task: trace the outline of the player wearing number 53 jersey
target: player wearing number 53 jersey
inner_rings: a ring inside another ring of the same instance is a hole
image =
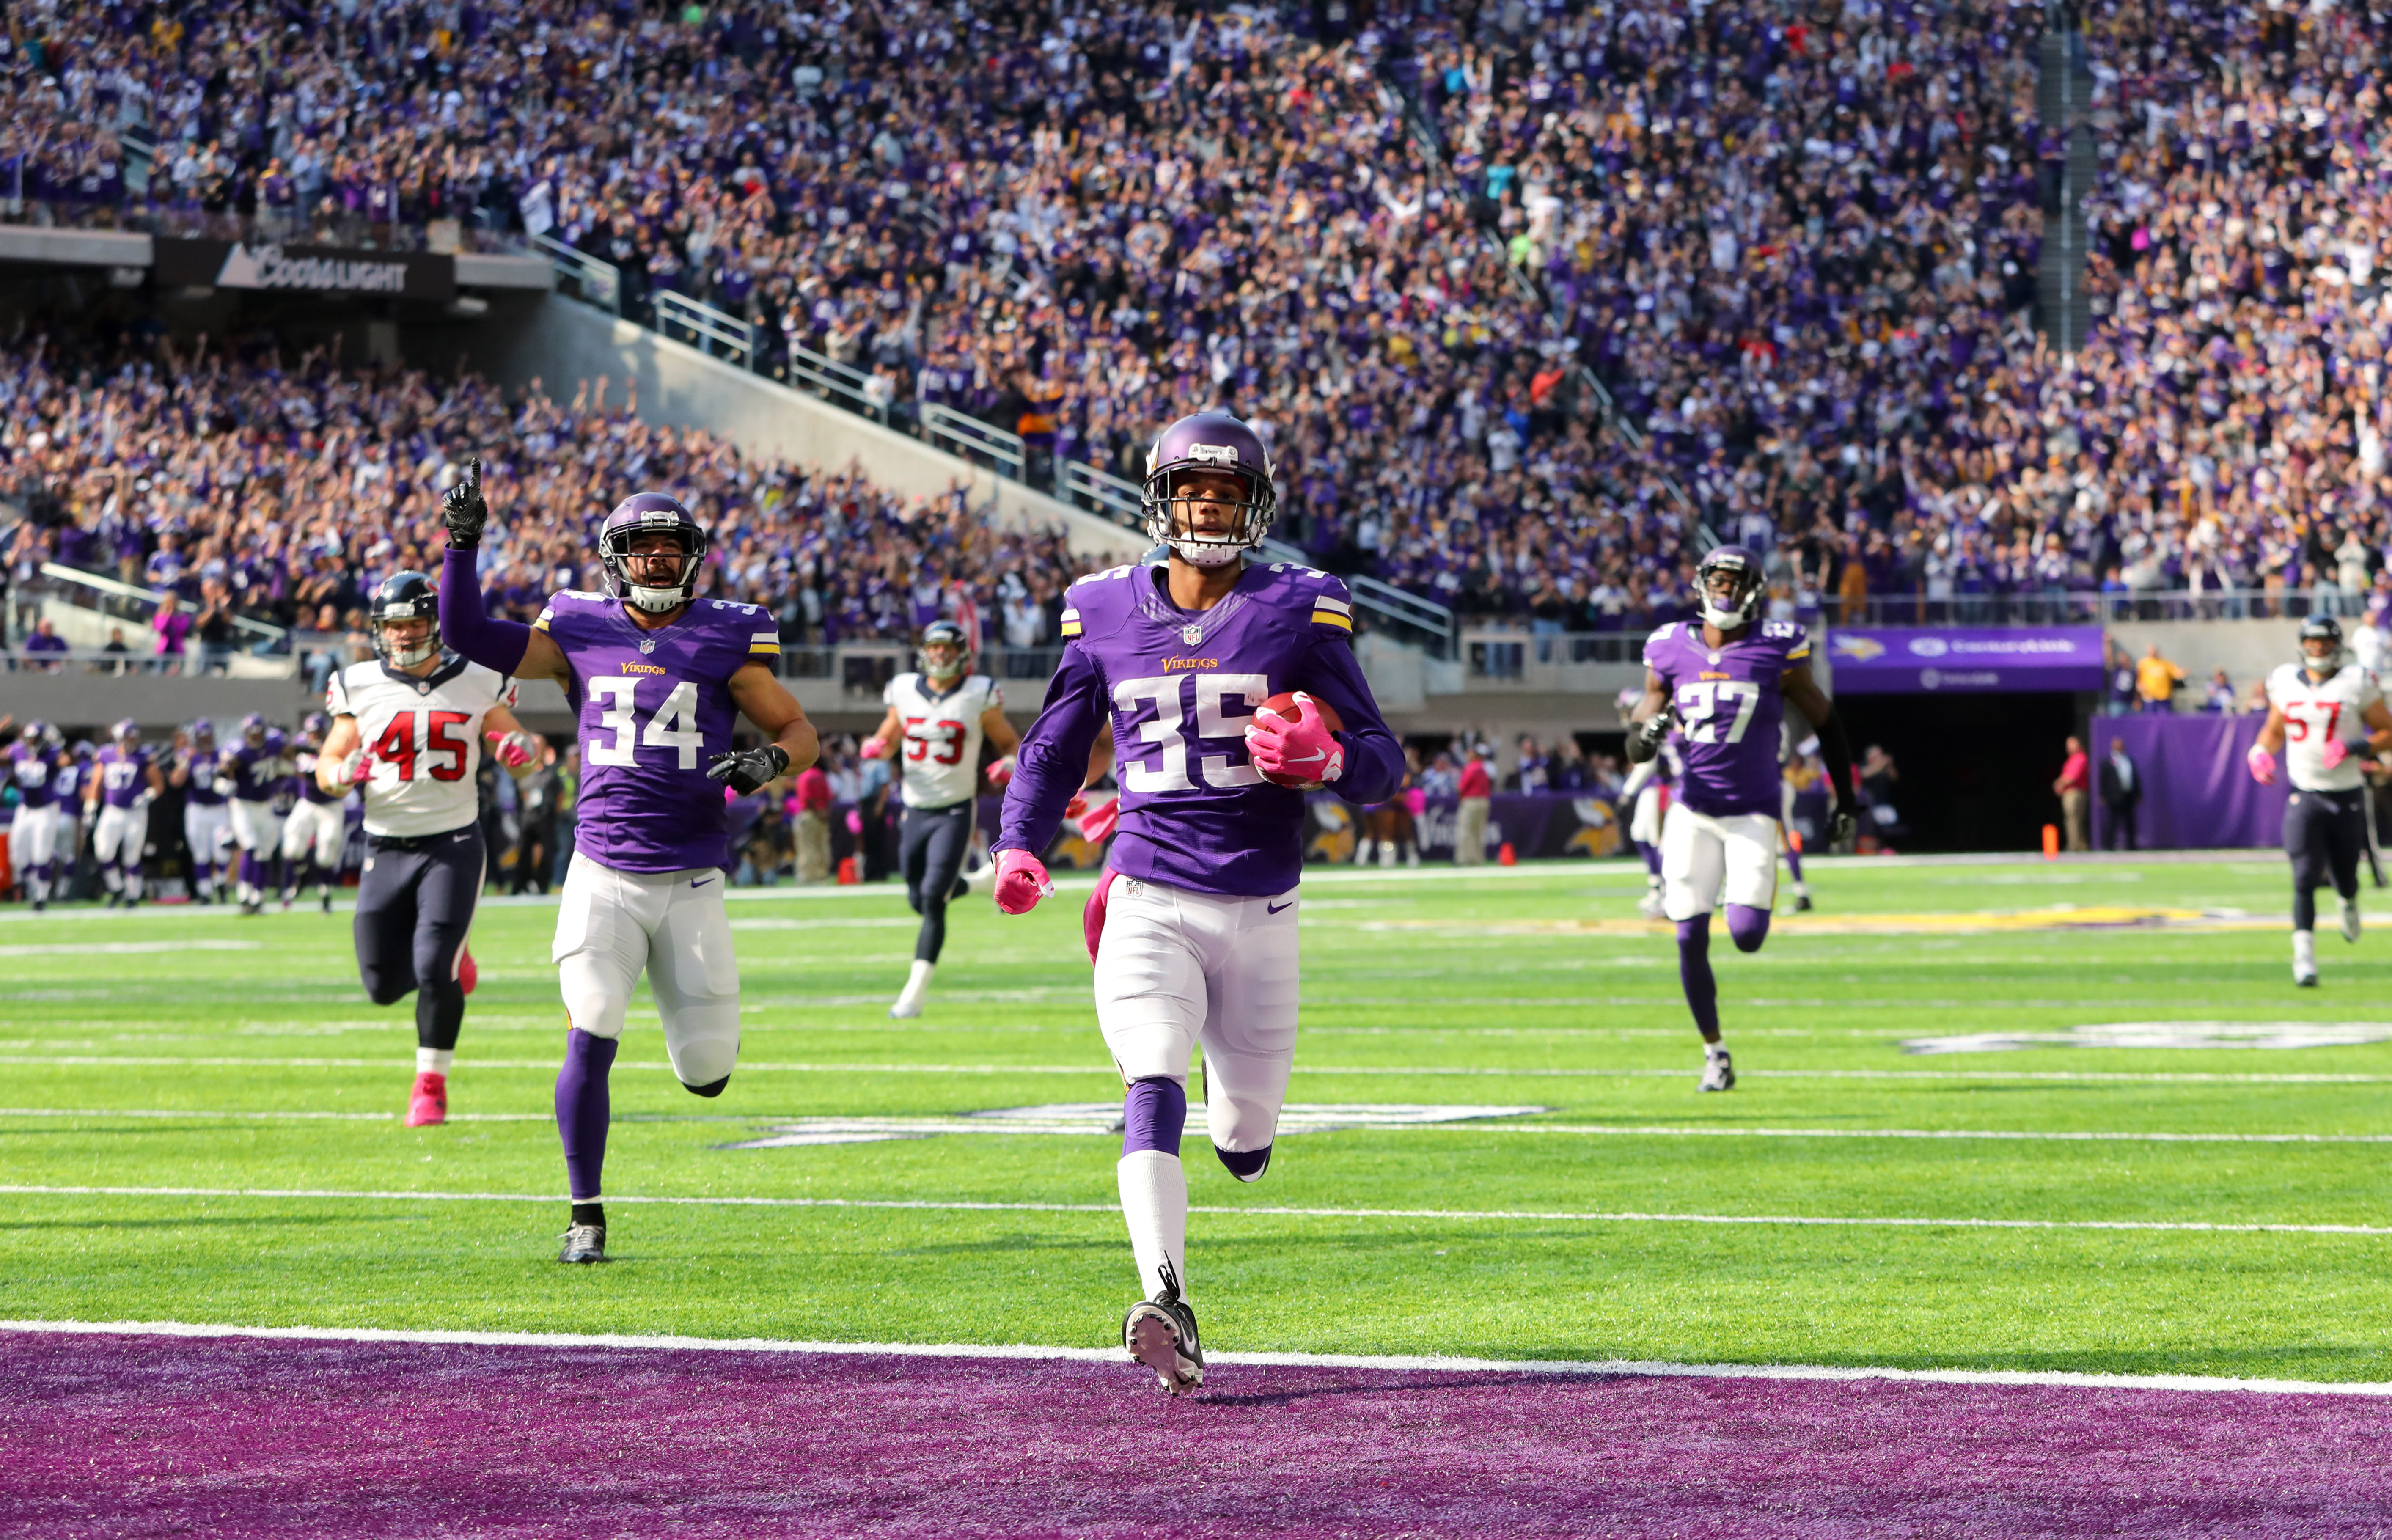
[[[1306,784],[1365,805],[1385,800],[1398,785],[1404,763],[1352,653],[1350,607],[1342,583],[1312,568],[1249,563],[1276,505],[1268,455],[1256,434],[1232,415],[1205,411],[1167,427],[1149,455],[1149,535],[1170,547],[1169,565],[1124,567],[1081,580],[1068,591],[1060,631],[1068,643],[1039,716],[1021,745],[995,842],[999,907],[1019,914],[1052,889],[1039,858],[1085,778],[1098,736],[1111,733],[1122,788],[1119,834],[1087,916],[1098,1024],[1125,1085],[1124,1152],[1116,1174],[1143,1294],[1123,1323],[1124,1347],[1175,1395],[1202,1384],[1203,1369],[1184,1263],[1188,1185],[1179,1156],[1190,1053],[1204,1055],[1207,1129],[1222,1164],[1244,1181],[1265,1173],[1293,1060],[1299,993],[1298,899]],[[1281,692],[1297,692],[1293,719],[1259,711]]]
[[[1684,766],[1661,830],[1663,912],[1676,923],[1683,989],[1706,1048],[1702,1090],[1728,1090],[1736,1077],[1719,1028],[1715,982],[1708,956],[1710,913],[1725,894],[1730,934],[1739,951],[1756,952],[1766,938],[1774,894],[1781,804],[1780,737],[1785,708],[1790,702],[1816,731],[1835,790],[1837,835],[1850,829],[1851,755],[1840,721],[1809,672],[1810,639],[1799,623],[1757,620],[1765,585],[1760,562],[1748,550],[1732,545],[1714,548],[1697,567],[1696,594],[1702,619],[1663,625],[1646,640],[1646,692],[1632,714],[1629,755],[1639,763],[1651,760],[1674,724]]]
[[[911,907],[923,917],[909,980],[888,1013],[898,1019],[918,1016],[944,943],[946,905],[960,894],[959,877],[975,826],[980,750],[984,737],[1005,756],[990,767],[990,780],[1001,787],[1008,780],[1019,737],[1004,715],[1002,689],[992,677],[968,672],[971,656],[965,630],[955,621],[941,620],[925,628],[921,640],[922,672],[896,675],[883,693],[889,712],[880,727],[859,746],[864,759],[897,752],[904,808],[900,859]]]
[[[609,594],[557,593],[533,627],[485,615],[474,567],[487,516],[476,462],[469,462],[464,481],[443,499],[450,542],[445,557],[439,609],[443,632],[465,657],[521,678],[560,682],[576,714],[583,768],[576,803],[576,852],[564,884],[552,951],[569,1024],[555,1103],[573,1207],[560,1261],[605,1261],[601,1181],[609,1113],[607,1079],[636,983],[644,970],[656,1001],[674,1073],[701,1097],[721,1095],[737,1061],[739,978],[723,899],[728,844],[724,786],[744,794],[814,760],[815,732],[771,669],[779,643],[771,616],[751,606],[696,598],[708,541],[688,509],[664,493],[636,493],[607,516],[598,540]],[[761,748],[734,751],[733,726],[742,713],[769,738]]]
[[[2392,750],[2392,717],[2375,675],[2347,659],[2338,620],[2322,615],[2306,620],[2299,632],[2300,660],[2280,666],[2266,680],[2269,713],[2248,756],[2251,772],[2263,784],[2273,784],[2278,773],[2277,752],[2282,752],[2291,785],[2282,824],[2283,842],[2294,869],[2293,967],[2296,985],[2314,986],[2318,982],[2314,944],[2315,890],[2331,882],[2339,898],[2341,934],[2354,944],[2360,936],[2358,867],[2369,845],[2361,760]]]
[[[479,819],[476,776],[486,738],[499,742],[500,761],[519,769],[529,745],[512,711],[516,694],[513,680],[444,649],[436,624],[436,595],[422,573],[400,572],[382,581],[369,600],[369,626],[377,658],[342,669],[328,681],[329,732],[313,757],[312,773],[318,793],[337,798],[361,789],[366,845],[352,927],[360,974],[370,999],[384,1006],[416,994],[417,1071],[406,1122],[419,1127],[445,1122],[450,1072],[473,976],[467,940],[488,865]]]

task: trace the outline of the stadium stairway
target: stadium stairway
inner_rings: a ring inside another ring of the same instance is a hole
[[[2038,328],[2059,351],[2073,353],[2083,345],[2093,321],[2084,279],[2088,246],[2083,202],[2094,189],[2098,167],[2095,139],[2086,117],[2094,87],[2081,29],[2061,7],[2054,7],[2054,25],[2042,37],[2037,98],[2039,121],[2046,131],[2058,130],[2066,135],[2066,153],[2059,178],[2044,188],[2045,231],[2038,266]]]

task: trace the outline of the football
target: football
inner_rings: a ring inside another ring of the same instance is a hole
[[[1282,691],[1265,701],[1255,713],[1257,722],[1268,714],[1290,722],[1298,720],[1300,713],[1294,703],[1295,692]],[[1259,773],[1274,784],[1300,790],[1322,790],[1324,783],[1316,780],[1306,781],[1262,771],[1257,767]],[[1344,724],[1341,716],[1331,704],[1317,696],[1311,696],[1312,699],[1328,729],[1332,733],[1343,730]]]

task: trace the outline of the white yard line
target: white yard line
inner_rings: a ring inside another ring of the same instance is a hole
[[[1951,1385],[2392,1397],[2392,1384],[2372,1382],[2315,1382],[2194,1376],[2122,1376],[2059,1371],[1922,1370],[1814,1365],[1696,1364],[1665,1361],[1507,1360],[1462,1357],[1214,1351],[1207,1362],[1223,1365],[1343,1368],[1402,1372],[1845,1382],[1878,1380]],[[330,1342],[868,1356],[1115,1364],[1123,1361],[1119,1350],[1023,1344],[959,1344],[837,1342],[755,1338],[723,1339],[673,1336],[234,1325],[173,1322],[0,1320],[0,1331],[26,1334],[136,1336],[193,1339],[235,1338]]]
[[[2392,1236],[2392,1225],[1964,1218],[1681,1214],[1621,1211],[1469,1210],[1276,1206],[1190,1206],[1190,1213],[1240,1217],[1423,1220],[1460,1222],[1499,1222],[2000,1230]],[[249,1199],[527,1203],[556,1204],[566,1200],[559,1194],[355,1190],[83,1185],[4,1184],[0,1194],[55,1195],[190,1196]],[[629,1205],[979,1212],[1118,1214],[1118,1205],[737,1196],[609,1196],[607,1204]]]

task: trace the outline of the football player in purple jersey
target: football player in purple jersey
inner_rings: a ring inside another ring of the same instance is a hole
[[[696,597],[708,548],[707,533],[687,508],[665,493],[638,492],[607,516],[598,540],[609,594],[557,592],[531,627],[484,614],[474,557],[488,515],[474,460],[442,505],[449,536],[438,601],[441,634],[463,657],[522,679],[554,679],[577,712],[584,771],[577,794],[576,851],[564,885],[552,953],[570,1025],[554,1100],[573,1205],[561,1262],[605,1261],[601,1180],[609,1112],[607,1080],[635,985],[644,969],[661,1015],[669,1056],[684,1088],[705,1098],[721,1094],[736,1062],[739,1034],[739,980],[723,898],[729,855],[724,786],[745,795],[815,760],[816,732],[772,669],[780,646],[774,617],[753,606]],[[760,748],[735,750],[733,726],[743,713],[767,739]]]
[[[110,907],[139,904],[143,898],[145,850],[148,839],[150,805],[164,790],[162,775],[142,744],[138,724],[126,718],[110,728],[110,744],[98,751],[96,772],[85,788],[86,804],[98,808],[93,838],[95,858],[99,864]]]
[[[1743,546],[1722,545],[1705,555],[1696,573],[1700,621],[1674,621],[1652,633],[1645,645],[1646,684],[1628,741],[1630,758],[1640,764],[1654,758],[1674,727],[1684,766],[1661,829],[1663,911],[1677,926],[1682,985],[1707,1051],[1699,1090],[1726,1091],[1736,1083],[1732,1061],[1722,1040],[1709,947],[1710,911],[1725,897],[1730,935],[1740,951],[1756,952],[1766,938],[1774,894],[1781,805],[1780,731],[1789,701],[1816,732],[1834,791],[1832,824],[1840,841],[1851,829],[1852,760],[1840,720],[1809,672],[1810,638],[1800,623],[1757,620],[1766,584],[1760,560]]]
[[[243,916],[260,914],[274,863],[280,860],[282,818],[275,807],[277,790],[288,774],[285,734],[267,724],[261,713],[251,712],[239,723],[239,742],[228,756],[234,785],[229,803],[233,839],[240,852],[237,894]]]
[[[65,765],[72,765],[61,731],[52,724],[29,721],[6,763],[20,801],[9,832],[9,859],[33,911],[42,912],[48,903],[65,819],[58,790]],[[72,845],[65,847],[72,862]]]
[[[1144,489],[1149,535],[1169,550],[1167,564],[1120,567],[1071,586],[1060,626],[1067,646],[1038,719],[1021,743],[994,849],[999,908],[1022,914],[1053,890],[1040,858],[1090,772],[1092,746],[1109,734],[1119,752],[1120,825],[1086,917],[1099,1025],[1125,1085],[1123,1153],[1116,1173],[1141,1290],[1122,1325],[1124,1348],[1174,1395],[1202,1385],[1203,1362],[1185,1268],[1188,1185],[1179,1156],[1190,1054],[1201,1047],[1207,1065],[1205,1123],[1219,1160],[1242,1181],[1259,1180],[1268,1165],[1294,1049],[1299,985],[1298,903],[1306,786],[1365,805],[1385,800],[1400,782],[1404,761],[1352,653],[1350,604],[1342,582],[1311,568],[1251,561],[1276,512],[1267,446],[1234,415],[1207,411],[1173,423],[1151,447]],[[1258,711],[1275,696],[1293,691],[1294,718]]]

